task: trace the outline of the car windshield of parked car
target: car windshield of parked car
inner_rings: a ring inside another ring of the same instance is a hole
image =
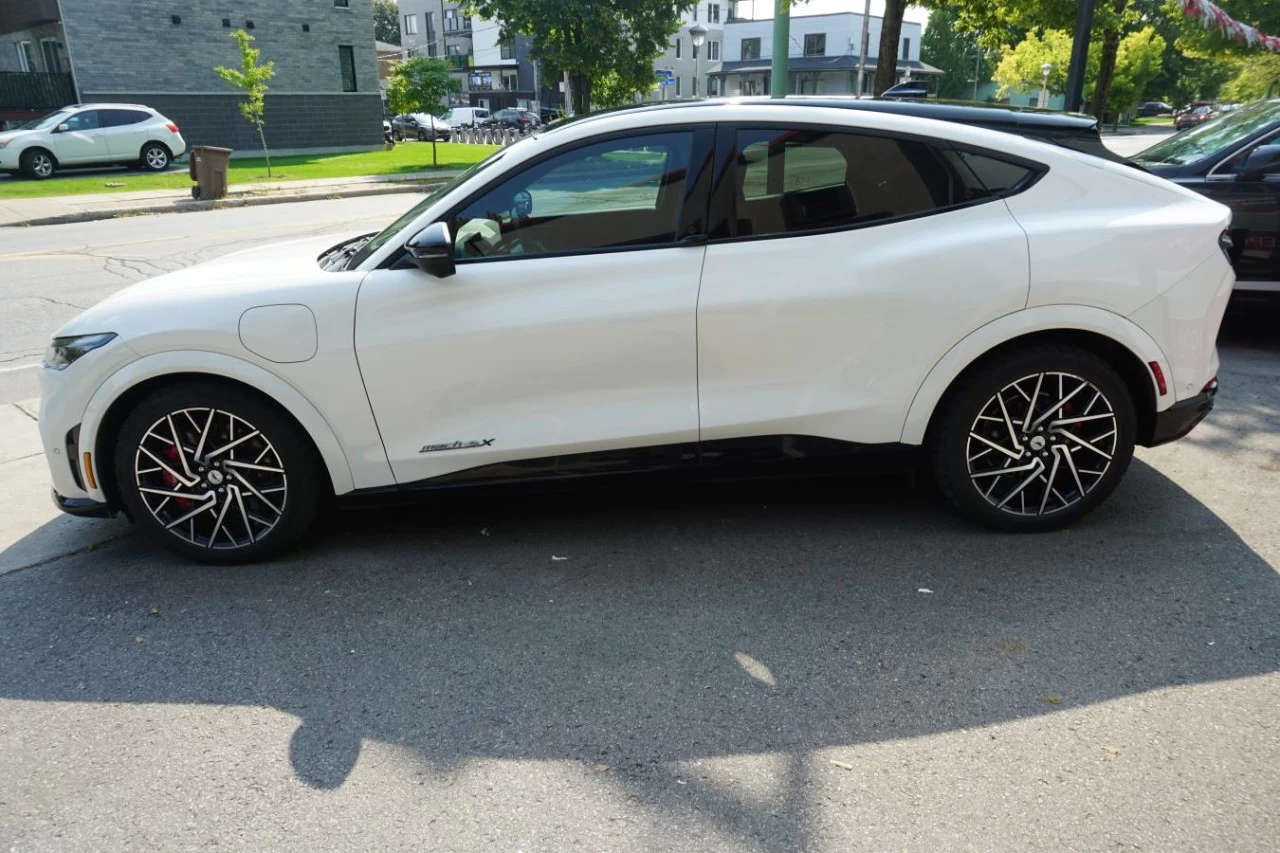
[[[1200,160],[1230,147],[1280,119],[1280,101],[1260,103],[1229,112],[1166,139],[1138,154],[1133,159],[1141,165],[1186,165]]]
[[[19,126],[17,129],[24,130],[38,130],[49,129],[56,126],[69,115],[69,111],[65,110],[59,110]]]
[[[499,160],[508,149],[500,149],[454,178],[431,192],[421,201],[383,230],[372,237],[353,255],[344,268],[349,269],[356,268],[431,206],[450,192]]]

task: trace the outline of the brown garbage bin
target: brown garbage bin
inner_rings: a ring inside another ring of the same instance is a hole
[[[209,146],[194,146],[189,153],[189,172],[191,179],[196,182],[196,186],[192,187],[192,195],[194,199],[207,200],[224,198],[228,191],[228,170],[229,158],[233,149]]]

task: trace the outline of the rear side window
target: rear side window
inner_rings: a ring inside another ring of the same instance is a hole
[[[733,235],[738,237],[790,233],[854,225],[915,215],[967,202],[966,186],[934,146],[920,141],[837,131],[782,129],[746,129],[738,131],[736,145],[737,171]]]
[[[120,109],[99,110],[101,124],[103,128],[126,126],[141,123],[152,117],[144,111]]]
[[[955,152],[958,160],[975,175],[987,192],[993,195],[1001,195],[1016,191],[1034,172],[1028,167],[989,156],[967,151],[959,150]]]

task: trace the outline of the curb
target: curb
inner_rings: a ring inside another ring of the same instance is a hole
[[[432,181],[423,183],[401,182],[388,182],[364,186],[323,188],[310,191],[264,195],[246,195],[215,200],[187,200],[151,205],[90,210],[33,219],[0,225],[0,227],[13,228],[78,223],[139,215],[194,212],[287,203],[337,199],[400,193],[424,192],[445,181]]]

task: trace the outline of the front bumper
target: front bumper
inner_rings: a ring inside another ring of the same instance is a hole
[[[108,518],[112,517],[115,513],[108,504],[99,502],[89,498],[70,498],[62,496],[55,489],[52,493],[53,500],[58,509],[68,514],[79,517]]]
[[[1215,378],[1199,395],[1176,403],[1168,409],[1156,413],[1151,441],[1148,446],[1154,446],[1174,441],[1183,437],[1193,430],[1212,410],[1218,388],[1218,384]]]

